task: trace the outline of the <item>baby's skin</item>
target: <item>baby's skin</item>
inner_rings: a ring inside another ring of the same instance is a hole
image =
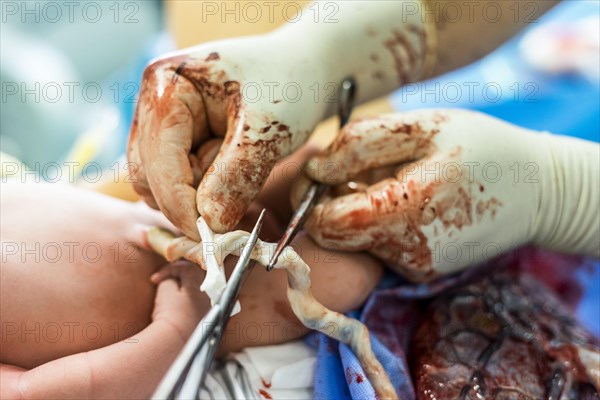
[[[204,271],[198,266],[185,262],[170,264],[146,249],[145,232],[150,225],[171,228],[161,214],[139,203],[126,202],[90,191],[62,185],[8,183],[1,186],[1,217],[2,265],[0,272],[0,307],[1,339],[0,398],[101,397],[142,398],[150,395],[209,306],[208,297],[197,289],[204,278]],[[267,272],[258,264],[244,286],[240,297],[242,312],[230,319],[220,354],[250,346],[280,343],[298,338],[307,332],[293,314],[286,297],[286,275],[284,271]],[[343,312],[359,307],[380,279],[382,269],[378,262],[366,255],[335,252],[320,248],[306,235],[301,233],[292,244],[311,268],[314,295],[328,308]],[[261,239],[275,241],[279,238],[290,211],[287,201],[280,201],[289,192],[289,183],[274,178],[264,191],[263,203],[271,210],[263,226]],[[260,200],[252,206],[238,228],[250,230],[263,206]],[[225,265],[229,274],[235,260],[232,256]]]
[[[155,287],[148,277],[165,263],[159,257],[136,246],[142,236],[144,226],[164,224],[162,217],[140,203],[128,203],[89,191],[56,184],[3,184],[1,197],[2,217],[1,221],[2,265],[0,272],[2,335],[1,362],[31,368],[60,357],[103,347],[139,332],[151,322]]]

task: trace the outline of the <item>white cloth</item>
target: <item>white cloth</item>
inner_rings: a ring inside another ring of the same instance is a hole
[[[275,400],[284,399],[311,399],[313,395],[313,386],[316,358],[316,351],[301,340],[279,345],[248,348],[241,352],[233,354],[224,362],[215,365],[205,383],[205,387],[200,394],[200,399],[271,399]]]

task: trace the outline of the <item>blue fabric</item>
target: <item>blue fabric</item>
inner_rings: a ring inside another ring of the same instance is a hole
[[[357,358],[349,346],[332,339],[323,334],[313,333],[308,337],[307,342],[312,345],[317,347],[317,355],[318,361],[315,374],[315,399],[372,399],[376,398],[374,390]],[[375,335],[371,335],[371,344],[374,354],[384,367],[390,379],[398,393],[410,393],[414,397],[413,389],[403,352],[396,354],[386,347]],[[359,318],[359,313],[349,313],[353,318]],[[394,278],[388,276],[384,281],[394,281]]]
[[[373,387],[367,379],[365,374],[358,360],[348,345],[340,344],[339,346],[340,352],[339,352],[344,369],[345,377],[352,399],[372,399],[376,397]],[[377,358],[385,367],[389,377],[395,388],[398,393],[412,392],[412,384],[409,379],[408,369],[404,360],[385,347],[376,337],[372,335],[371,340],[372,349]]]
[[[315,340],[318,347],[318,361],[315,373],[315,399],[351,399],[349,388],[346,382],[343,367],[338,349],[339,343],[325,335],[314,333],[309,339]]]

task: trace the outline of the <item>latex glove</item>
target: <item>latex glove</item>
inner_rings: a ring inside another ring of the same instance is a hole
[[[335,110],[338,85],[346,76],[353,75],[358,83],[357,101],[362,102],[390,91],[401,84],[419,78],[428,59],[426,50],[431,37],[420,16],[420,3],[409,1],[381,2],[376,8],[366,2],[331,2],[333,14],[322,9],[318,19],[313,11],[304,10],[301,18],[267,35],[208,43],[160,58],[146,67],[128,148],[128,156],[135,189],[151,205],[159,209],[189,237],[199,240],[195,222],[200,213],[215,232],[224,232],[234,228],[258,193],[275,162],[291,152],[306,140],[316,124]]]
[[[600,184],[598,144],[571,138],[530,131],[482,114],[463,110],[424,110],[352,122],[343,129],[327,153],[312,158],[305,168],[311,178],[331,184],[349,182],[331,189],[315,208],[305,226],[316,241],[324,247],[345,250],[367,250],[382,259],[412,280],[425,281],[486,260],[514,247],[531,242],[550,249],[600,257],[598,218]],[[297,204],[308,180],[294,188],[292,201]]]

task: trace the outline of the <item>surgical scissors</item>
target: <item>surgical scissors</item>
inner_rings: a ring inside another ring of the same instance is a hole
[[[309,187],[305,193],[297,209],[293,215],[266,268],[268,271],[272,270],[282,252],[291,242],[306,220],[315,205],[328,187],[328,185],[318,182],[314,182]],[[352,112],[356,90],[356,83],[354,79],[350,77],[343,80],[341,86],[339,93],[339,103],[338,114],[340,121],[340,130],[345,126],[349,119]]]
[[[160,383],[153,395],[152,399],[183,399],[198,398],[200,391],[204,385],[205,380],[214,359],[215,353],[221,341],[223,332],[239,295],[241,286],[253,268],[254,264],[250,257],[253,250],[258,240],[258,235],[262,226],[265,211],[263,209],[242,251],[238,261],[231,275],[219,300],[209,311],[196,327],[190,338]]]

